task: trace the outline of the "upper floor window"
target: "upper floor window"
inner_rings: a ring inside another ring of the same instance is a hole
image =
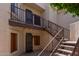
[[[35,14],[34,15],[34,23],[35,25],[39,25],[40,27],[41,23],[40,16],[39,16]]]
[[[33,24],[33,14],[31,10],[26,9],[26,23],[31,24]]]

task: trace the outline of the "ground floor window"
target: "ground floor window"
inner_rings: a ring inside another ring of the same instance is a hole
[[[11,53],[17,50],[17,33],[11,33]]]
[[[40,45],[40,36],[36,36],[38,35],[34,36],[34,45]]]

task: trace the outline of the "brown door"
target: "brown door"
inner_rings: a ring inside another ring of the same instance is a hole
[[[17,50],[17,33],[11,33],[11,53]]]

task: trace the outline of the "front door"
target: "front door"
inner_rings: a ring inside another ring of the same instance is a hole
[[[11,53],[17,51],[17,33],[11,33]]]
[[[31,37],[33,37],[31,33],[26,33],[26,52],[32,52],[33,50],[33,38]]]

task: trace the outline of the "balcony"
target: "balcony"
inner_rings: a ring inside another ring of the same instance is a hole
[[[43,21],[42,17],[41,17],[37,15],[32,13],[32,11],[28,10],[29,9],[24,10],[15,6],[11,6],[11,13],[9,21],[9,24],[12,26],[27,27],[32,28],[42,29],[42,25],[43,24],[42,21],[43,23],[42,19]]]

